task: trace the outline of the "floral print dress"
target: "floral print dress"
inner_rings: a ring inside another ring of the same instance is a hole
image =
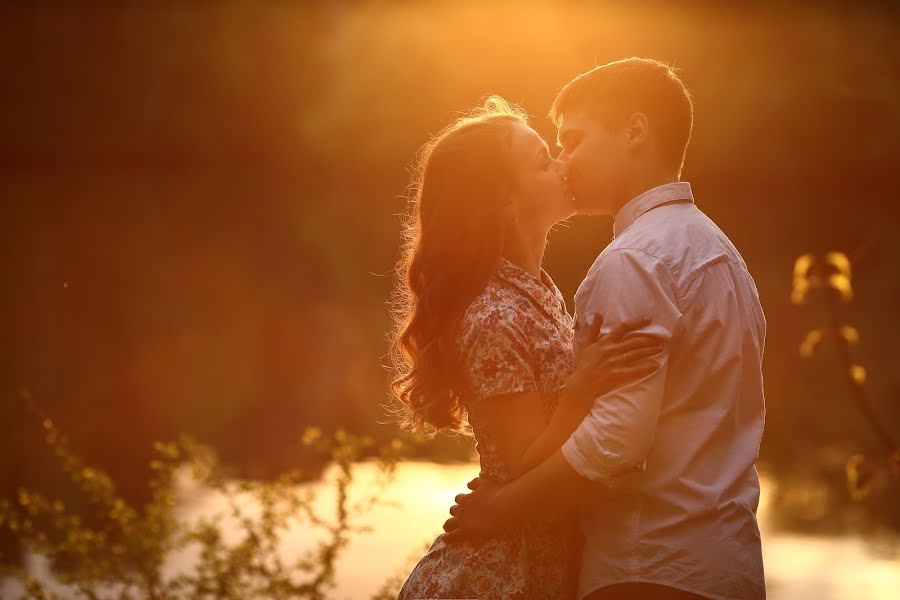
[[[574,369],[573,324],[560,291],[543,270],[540,279],[503,258],[482,294],[474,300],[465,313],[457,342],[461,369],[469,392],[464,400],[480,460],[481,473],[504,484],[513,478],[479,409],[479,403],[487,398],[520,392],[540,391],[547,420],[551,416],[567,377]],[[398,599],[437,598],[495,598],[562,599],[575,597],[581,544],[575,513],[549,519],[538,519],[496,537],[450,545],[439,535],[402,587]]]

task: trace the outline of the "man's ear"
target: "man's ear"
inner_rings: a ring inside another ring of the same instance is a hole
[[[649,137],[649,121],[644,113],[638,112],[632,114],[627,121],[625,133],[628,146],[632,148],[636,148],[646,143]]]

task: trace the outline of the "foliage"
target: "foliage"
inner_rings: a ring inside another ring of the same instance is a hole
[[[819,258],[810,253],[800,256],[795,262],[791,300],[796,305],[806,305],[812,292],[819,292],[824,305],[827,323],[823,328],[810,329],[800,346],[800,354],[806,358],[811,358],[822,341],[828,339],[833,340],[838,352],[838,358],[846,378],[853,401],[880,444],[885,455],[884,460],[868,458],[862,453],[853,454],[847,461],[845,469],[848,491],[854,501],[863,501],[874,488],[883,488],[889,476],[900,478],[900,448],[873,408],[866,390],[866,368],[856,362],[853,347],[859,344],[860,336],[856,328],[841,322],[838,308],[841,303],[848,304],[853,301],[852,268],[850,259],[844,253],[832,251]]]
[[[117,494],[114,482],[102,471],[85,464],[53,421],[36,409],[27,391],[23,394],[41,419],[47,445],[53,450],[69,480],[89,499],[94,511],[89,515],[74,514],[61,500],[49,498],[37,491],[19,487],[17,498],[0,500],[0,526],[9,529],[34,552],[51,560],[54,576],[80,598],[152,599],[213,598],[325,598],[327,591],[335,585],[335,561],[352,537],[368,530],[357,522],[378,500],[408,446],[398,438],[377,449],[370,437],[352,435],[341,429],[329,436],[316,428],[307,428],[301,440],[305,450],[327,456],[338,469],[334,518],[327,517],[314,507],[314,492],[299,485],[305,480],[298,469],[288,470],[271,482],[233,481],[227,478],[212,452],[184,434],[175,442],[153,444],[156,456],[150,463],[152,499],[142,508],[131,506]],[[176,481],[182,472],[227,499],[228,515],[239,527],[240,539],[230,544],[223,535],[222,514],[202,518],[194,524],[180,520],[176,511]],[[292,564],[285,564],[279,553],[281,534],[294,523],[304,524],[318,537],[315,546]],[[380,482],[360,501],[351,503],[347,491],[353,480],[352,464],[371,452],[378,458]],[[62,597],[46,583],[19,568],[10,573],[24,585],[24,597],[52,599]],[[172,554],[197,551],[197,561],[186,571],[167,576],[166,561]],[[391,578],[376,597],[388,597],[396,582]]]

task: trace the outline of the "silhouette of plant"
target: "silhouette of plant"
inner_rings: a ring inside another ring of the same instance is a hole
[[[357,523],[380,499],[385,486],[390,483],[398,461],[404,456],[409,446],[397,438],[378,448],[371,437],[352,435],[340,429],[329,436],[316,428],[308,427],[301,438],[304,449],[328,458],[336,467],[334,517],[325,517],[314,505],[315,493],[303,483],[300,470],[288,470],[271,482],[235,481],[225,476],[212,451],[183,434],[174,442],[153,444],[157,456],[151,461],[150,500],[142,509],[131,505],[118,495],[113,481],[101,470],[88,465],[70,448],[65,434],[36,406],[27,390],[21,395],[41,421],[46,443],[58,459],[65,474],[90,501],[90,516],[76,514],[59,499],[52,499],[35,490],[19,488],[17,498],[0,500],[0,525],[18,537],[29,551],[48,559],[55,578],[65,589],[65,597],[134,599],[253,598],[324,598],[335,582],[337,558],[353,536],[369,530]],[[225,541],[221,515],[204,516],[192,524],[180,519],[176,510],[177,479],[189,473],[189,477],[226,498],[228,518],[234,521],[240,534],[237,542]],[[303,523],[316,538],[314,546],[292,564],[286,564],[279,552],[281,533],[295,523]],[[365,454],[378,456],[378,481],[359,501],[351,502],[347,491],[353,480],[352,465]],[[62,599],[52,583],[42,581],[21,567],[7,573],[23,584],[22,598]],[[166,559],[179,552],[195,553],[197,558],[188,570],[167,574]],[[376,597],[387,597],[396,583],[388,580]]]
[[[879,487],[887,476],[900,477],[900,449],[888,430],[876,414],[868,397],[865,386],[867,374],[865,367],[855,360],[853,349],[861,341],[857,328],[841,322],[839,304],[849,304],[853,301],[852,264],[844,253],[832,251],[821,257],[806,253],[795,260],[791,300],[793,304],[800,306],[808,303],[813,292],[824,302],[827,322],[823,327],[809,331],[800,345],[800,353],[805,358],[811,358],[821,343],[827,339],[833,341],[854,402],[874,434],[886,452],[886,461],[870,459],[860,452],[851,456],[845,466],[849,494],[853,500],[860,501],[866,498],[875,487]]]

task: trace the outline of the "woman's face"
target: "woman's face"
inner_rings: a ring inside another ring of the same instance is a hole
[[[575,209],[572,195],[568,191],[561,163],[551,157],[546,143],[536,131],[524,124],[516,123],[513,127],[510,149],[514,165],[514,180],[510,195],[510,199],[516,210],[519,227],[533,227],[537,229],[549,229],[554,224],[575,214]]]

